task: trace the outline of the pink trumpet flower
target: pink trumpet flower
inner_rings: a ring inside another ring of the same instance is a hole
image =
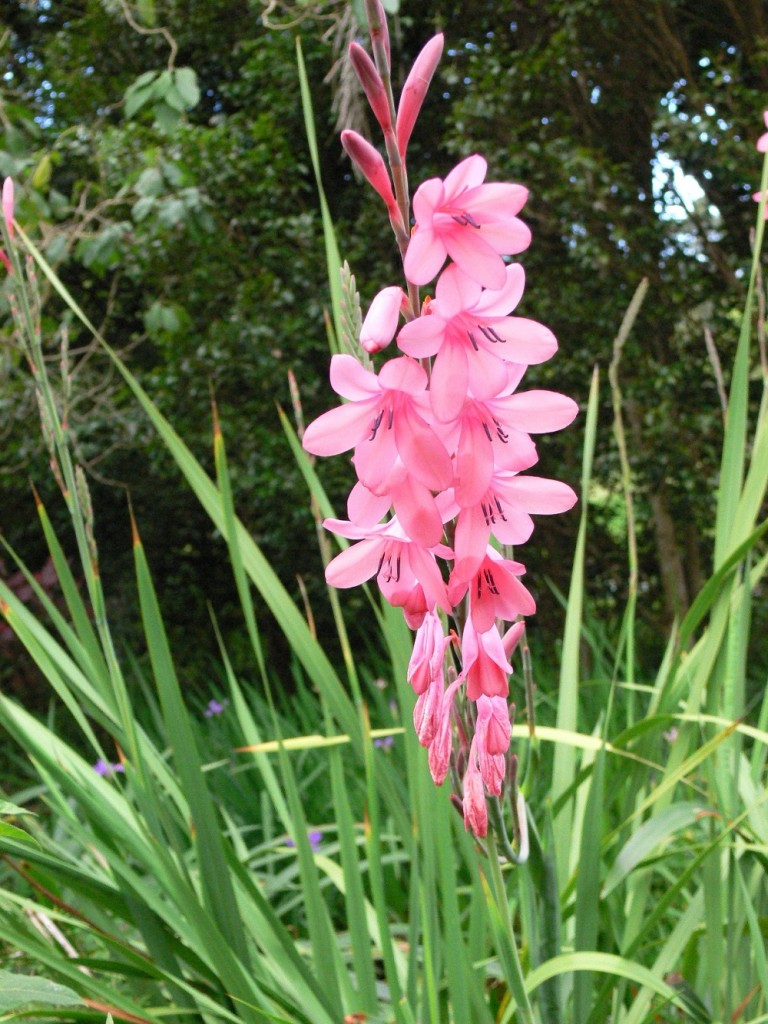
[[[456,469],[454,485],[456,500],[462,508],[479,504],[490,487],[494,470],[499,469],[516,472],[529,467],[537,461],[535,446],[530,437],[531,433],[556,431],[568,425],[579,410],[574,400],[555,392],[535,390],[512,394],[516,379],[512,375],[511,382],[501,395],[481,401],[469,396],[445,439],[450,449],[453,433],[458,430]]]
[[[413,209],[416,223],[404,259],[405,277],[415,285],[425,285],[437,275],[448,256],[473,280],[492,289],[502,289],[506,283],[505,266],[502,255],[514,255],[526,249],[531,239],[530,230],[516,216],[525,203],[529,192],[523,186],[509,183],[483,184],[488,164],[480,155],[474,155],[467,158],[451,171],[444,181],[438,178],[429,179],[421,185],[414,196]]]
[[[495,625],[483,633],[478,631],[470,615],[465,624],[462,636],[463,677],[467,680],[467,699],[477,700],[481,695],[506,698],[509,691],[508,679],[512,672],[502,639]]]
[[[375,576],[383,596],[394,607],[406,607],[413,598],[413,591],[420,585],[428,609],[439,607],[446,612],[450,611],[447,589],[434,556],[449,560],[452,556],[451,549],[440,543],[428,549],[409,538],[397,519],[393,518],[387,523],[366,529],[344,520],[326,519],[322,525],[330,531],[360,542],[344,550],[328,564],[325,575],[327,584],[339,588],[351,588]]]
[[[519,617],[534,614],[536,607],[534,599],[518,578],[525,573],[525,567],[520,563],[504,558],[494,549],[489,546],[483,558],[470,577],[463,577],[455,566],[448,585],[449,600],[455,607],[468,591],[470,598],[470,615],[476,630],[480,633],[490,630],[497,618],[512,622]]]
[[[419,363],[407,357],[400,357],[387,362],[378,375],[366,370],[351,355],[337,354],[332,357],[330,375],[332,388],[349,402],[323,414],[307,427],[302,440],[305,449],[315,455],[334,455],[355,446],[355,465],[360,479],[369,490],[378,493],[384,488],[398,456],[408,471],[426,487],[437,491],[450,486],[452,475],[451,460],[442,442],[422,414],[428,415],[427,376]]]
[[[456,572],[463,578],[470,578],[484,554],[491,534],[502,544],[517,545],[524,543],[530,538],[535,526],[531,514],[555,514],[569,510],[577,502],[577,495],[569,486],[559,481],[505,470],[494,469],[488,489],[477,504],[463,508],[450,503],[450,492],[441,502],[442,517],[446,520],[456,517],[454,548]]]
[[[511,740],[511,726],[507,702],[503,698],[480,696],[477,703],[476,741],[478,746],[477,755],[481,776],[489,793],[496,796],[500,795],[506,771],[506,762],[505,755]]]
[[[442,55],[444,40],[442,33],[437,33],[421,50],[407,78],[400,97],[396,120],[396,134],[398,150],[403,161],[405,161],[406,151],[414,125],[435,70]]]
[[[432,611],[426,614],[422,623],[417,631],[414,646],[407,673],[407,679],[417,695],[422,695],[435,681],[439,681],[441,690],[443,681],[443,664],[446,650],[451,638],[444,635],[442,623],[436,612]]]
[[[438,419],[445,421],[452,418],[468,390],[481,399],[497,394],[505,387],[505,363],[528,365],[540,363],[550,358],[557,349],[557,340],[549,329],[533,320],[507,315],[518,305],[524,289],[525,273],[520,264],[505,267],[505,283],[501,289],[484,289],[453,263],[438,278],[434,300],[425,304],[422,316],[404,325],[398,336],[398,347],[417,359],[436,355],[430,383],[432,406]]]

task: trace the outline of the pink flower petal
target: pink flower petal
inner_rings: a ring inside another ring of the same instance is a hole
[[[446,259],[447,251],[445,246],[439,236],[427,224],[421,225],[417,221],[417,226],[412,233],[405,256],[403,264],[405,277],[415,285],[426,285],[437,275]]]
[[[446,198],[452,202],[462,192],[477,187],[483,183],[487,172],[487,162],[481,155],[475,154],[466,158],[450,171],[445,179],[444,184]]]
[[[348,354],[337,354],[332,357],[330,367],[330,382],[334,391],[341,396],[353,401],[368,399],[373,395],[379,394],[381,390],[376,375],[362,366],[354,357]]]
[[[449,340],[440,349],[434,361],[430,389],[431,404],[436,418],[444,423],[456,418],[457,410],[461,410],[467,397],[468,385],[468,365],[466,351],[464,347]]]
[[[328,584],[337,588],[349,588],[359,585],[375,575],[386,543],[382,538],[362,540],[346,549],[332,559],[326,568],[325,577]]]
[[[443,240],[449,256],[465,273],[480,284],[496,289],[502,288],[506,282],[505,266],[497,251],[483,237],[480,229],[468,225],[445,236]]]
[[[315,455],[326,456],[339,454],[356,445],[370,431],[374,414],[374,406],[369,402],[351,402],[328,411],[308,425],[302,438],[302,444],[305,450]]]

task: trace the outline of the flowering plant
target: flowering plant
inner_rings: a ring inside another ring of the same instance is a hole
[[[482,155],[469,155],[445,176],[424,181],[413,195],[413,229],[406,163],[408,142],[444,46],[441,33],[429,41],[415,61],[396,108],[392,92],[389,38],[381,0],[368,2],[373,59],[355,42],[349,55],[383,134],[387,160],[354,130],[341,133],[345,150],[384,202],[402,257],[404,286],[387,284],[374,298],[361,327],[359,357],[346,353],[332,356],[329,381],[345,403],[321,415],[304,431],[303,446],[314,455],[330,456],[352,449],[357,481],[347,500],[347,520],[325,519],[326,529],[357,542],[335,557],[325,571],[329,585],[350,588],[374,576],[386,601],[402,609],[408,626],[417,632],[407,677],[417,695],[413,721],[421,744],[428,748],[430,773],[439,786],[452,768],[453,781],[461,790],[465,827],[481,838],[488,829],[486,796],[499,797],[515,763],[507,757],[511,732],[508,704],[510,656],[524,634],[524,617],[535,612],[535,599],[520,580],[526,567],[510,557],[509,547],[527,542],[533,530],[532,514],[564,512],[574,504],[577,495],[564,483],[525,473],[539,460],[531,435],[565,428],[578,413],[575,401],[554,391],[518,390],[528,366],[548,360],[557,350],[556,338],[545,325],[513,314],[522,297],[526,278],[521,264],[507,260],[528,248],[532,233],[518,216],[529,195],[521,184],[486,182],[487,164]],[[394,342],[399,352],[375,371],[371,359]],[[435,281],[433,295],[422,298],[419,290]]]

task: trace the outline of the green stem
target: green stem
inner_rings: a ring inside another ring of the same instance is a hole
[[[533,1010],[525,988],[525,982],[516,943],[512,921],[494,833],[489,829],[487,842],[490,888],[505,932],[506,946],[504,953],[507,980],[513,997],[517,1005],[521,1020],[526,1024],[534,1024]]]

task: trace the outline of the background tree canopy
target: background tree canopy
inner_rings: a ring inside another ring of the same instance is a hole
[[[330,406],[324,312],[328,294],[319,215],[299,103],[294,37],[300,34],[313,90],[323,176],[342,250],[356,276],[364,305],[381,286],[400,282],[396,252],[375,196],[353,177],[338,141],[339,123],[365,131],[365,108],[343,56],[349,40],[362,37],[356,3],[270,3],[253,0],[4,0],[0,42],[0,172],[17,180],[17,218],[37,239],[89,316],[102,328],[199,456],[210,448],[210,399],[215,396],[230,451],[241,514],[287,583],[300,571],[313,601],[322,593],[322,576],[306,494],[279,427],[274,401],[289,406],[287,370],[297,376],[307,418]],[[441,28],[447,49],[414,136],[409,162],[413,187],[474,151],[489,158],[489,179],[519,180],[532,190],[526,213],[535,239],[524,260],[529,283],[523,313],[551,325],[561,342],[559,356],[527,378],[585,399],[593,364],[607,368],[618,326],[636,286],[645,276],[650,290],[620,364],[639,521],[642,603],[649,644],[684,607],[706,571],[712,490],[716,487],[721,421],[719,362],[727,369],[735,344],[760,165],[753,147],[768,100],[768,16],[760,0],[440,0],[389,0],[400,82],[425,39]],[[231,583],[214,536],[122,386],[92,344],[72,326],[68,341],[73,378],[70,418],[95,495],[98,536],[116,603],[133,604],[125,491],[129,493],[172,620],[181,635],[210,636],[207,600],[225,609]],[[27,375],[3,309],[2,533],[33,562],[39,534],[31,516],[30,477],[56,505]],[[604,387],[602,437],[591,502],[595,519],[589,561],[596,623],[608,629],[624,595],[626,528],[611,430],[610,396]],[[543,648],[557,633],[558,605],[543,577],[565,590],[577,516],[543,524],[524,556],[540,606],[537,626]],[[577,483],[581,442],[576,429],[541,443],[541,473]],[[45,295],[45,322],[52,360],[69,326],[55,296]],[[349,478],[342,458],[322,472],[337,503]],[[188,650],[189,664],[204,668],[206,647]]]

